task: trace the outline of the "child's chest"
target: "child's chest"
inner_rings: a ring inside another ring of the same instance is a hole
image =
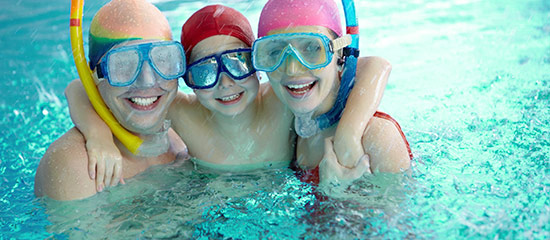
[[[270,125],[246,126],[234,131],[229,132],[220,130],[208,124],[204,124],[186,130],[182,137],[187,145],[191,156],[207,162],[218,164],[238,165],[245,164],[252,164],[264,162],[290,161],[294,153],[294,138],[289,126],[281,125]]]

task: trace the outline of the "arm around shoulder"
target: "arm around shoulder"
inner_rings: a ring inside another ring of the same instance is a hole
[[[370,120],[377,110],[384,92],[392,67],[388,61],[380,57],[362,57],[358,59],[355,85],[350,94],[343,113],[337,128],[334,139],[334,149],[341,165],[352,169],[357,163],[364,153],[361,144],[362,134]]]
[[[88,160],[84,140],[81,133],[74,127],[54,142],[50,146],[41,160],[35,176],[35,195],[38,197],[47,196],[53,199],[60,200],[69,200],[82,199],[96,194],[95,182],[89,178],[87,168]]]

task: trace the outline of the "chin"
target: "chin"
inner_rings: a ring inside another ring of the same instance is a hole
[[[222,114],[226,116],[236,116],[244,112],[245,108],[246,107],[240,106],[239,106],[232,109],[225,109],[221,111],[218,111]]]
[[[319,104],[315,104],[312,100],[308,99],[306,99],[302,101],[298,101],[292,100],[286,102],[288,102],[288,106],[293,113],[303,114],[312,112],[313,111],[319,106]]]
[[[150,134],[158,132],[161,128],[163,123],[163,121],[157,118],[151,119],[152,118],[140,117],[137,119],[129,120],[132,122],[126,122],[125,124],[121,124],[126,128],[131,131],[135,133],[144,134]]]
[[[314,111],[314,108],[304,107],[290,107],[290,110],[295,114],[303,114],[310,113]]]

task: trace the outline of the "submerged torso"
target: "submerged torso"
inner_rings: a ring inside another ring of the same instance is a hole
[[[91,179],[88,174],[88,157],[85,140],[82,134],[74,127],[50,145],[37,170],[35,182],[35,194],[40,197],[46,195],[54,199],[63,200],[82,199],[94,195],[96,192],[95,180]],[[158,156],[146,158],[139,158],[130,156],[121,151],[123,156],[122,167],[122,174],[124,179],[130,178],[144,171],[150,166],[160,164],[166,164],[176,160],[176,156],[183,150],[174,132],[169,132],[171,146],[167,152]],[[120,143],[118,147],[123,147]]]
[[[297,144],[297,160],[298,166],[303,169],[311,169],[317,167],[322,158],[324,154],[325,142],[325,138],[329,137],[334,136],[336,129],[337,124],[330,127],[311,137],[307,138],[298,137]]]

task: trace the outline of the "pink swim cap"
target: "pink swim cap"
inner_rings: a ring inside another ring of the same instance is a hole
[[[342,29],[340,20],[340,16],[337,4],[332,0],[269,0],[264,7],[260,16],[258,33],[258,37],[262,37],[272,30],[290,27],[303,26],[321,26],[326,27],[335,32],[338,36],[342,36]]]

